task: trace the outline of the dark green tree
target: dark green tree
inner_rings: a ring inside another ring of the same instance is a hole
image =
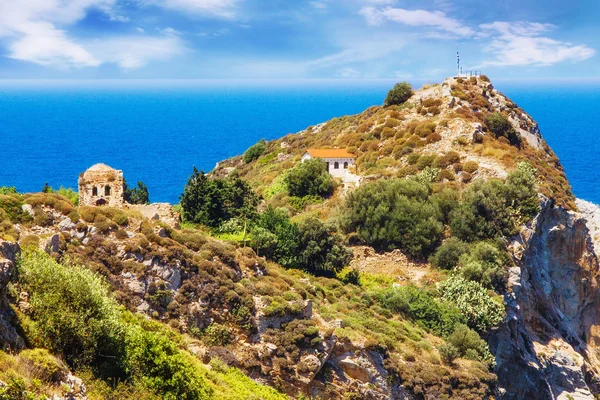
[[[325,197],[333,194],[334,185],[332,177],[327,171],[326,164],[322,161],[318,159],[311,159],[300,164],[288,172],[284,179],[286,185],[291,196],[301,197],[310,196],[320,196]]]
[[[412,88],[409,82],[402,82],[395,85],[388,93],[384,102],[384,107],[395,105],[399,105],[405,103],[413,94]]]
[[[180,196],[182,211],[182,216],[185,221],[203,224],[216,229],[224,222],[234,218],[241,218],[246,220],[255,216],[259,199],[249,185],[236,174],[231,175],[225,179],[211,179],[202,171],[198,171],[195,167],[184,189],[184,193]]]
[[[133,188],[129,188],[127,184],[126,180],[124,180],[124,200],[131,204],[150,204],[149,198],[149,194],[147,186],[141,181],[137,181],[137,187]]]

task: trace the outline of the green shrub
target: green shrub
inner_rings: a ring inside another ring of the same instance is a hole
[[[392,311],[400,313],[404,316],[413,320],[427,329],[438,335],[446,336],[452,333],[458,323],[465,322],[465,319],[459,310],[450,303],[438,300],[424,289],[408,285],[410,286],[393,287],[388,289],[379,295],[379,299],[383,306]]]
[[[438,350],[442,359],[445,363],[449,365],[453,365],[456,358],[460,357],[460,352],[455,346],[450,343],[445,343],[439,347]]]
[[[430,199],[428,187],[421,183],[407,179],[393,179],[389,180],[381,180],[363,185],[353,192],[349,193],[346,200],[344,214],[341,221],[342,226],[346,232],[357,232],[360,239],[377,248],[382,249],[398,248],[414,257],[426,256],[435,249],[440,241],[443,230],[442,214],[435,203]]]
[[[322,161],[318,159],[310,159],[300,164],[288,172],[284,179],[286,185],[290,196],[302,197],[309,196],[328,196],[333,193],[334,185],[332,177],[327,171],[326,164]]]
[[[467,188],[463,195],[463,200],[459,206],[450,213],[450,224],[453,235],[465,241],[473,241],[489,239],[514,234],[517,226],[525,222],[535,215],[539,209],[535,180],[535,169],[526,163],[520,163],[516,169],[509,174],[505,182],[494,179],[487,181],[477,180]]]
[[[506,285],[506,279],[507,270],[510,264],[510,255],[502,248],[494,243],[484,242],[478,242],[470,246],[469,251],[460,256],[460,272],[466,279],[475,281],[480,283],[484,286],[499,291],[504,290]]]
[[[204,330],[203,335],[205,341],[207,345],[212,346],[225,346],[233,342],[234,337],[230,329],[223,325],[217,323],[213,323]]]
[[[3,210],[5,215],[14,223],[21,222],[26,216],[22,209],[23,202],[19,195],[7,194],[0,194],[0,211]]]
[[[257,159],[264,153],[266,146],[266,141],[263,139],[258,142],[252,146],[250,147],[244,152],[243,157],[244,162],[247,164]]]
[[[476,360],[491,363],[489,362],[494,362],[494,358],[490,352],[487,343],[482,339],[480,337],[478,333],[471,329],[467,325],[461,324],[457,324],[453,333],[447,339],[449,345],[453,346],[457,351],[458,356],[463,357],[471,358]]]
[[[79,203],[79,196],[78,192],[71,188],[65,188],[62,186],[54,193],[56,193],[68,199],[73,205],[77,206]]]
[[[411,85],[407,82],[402,82],[395,85],[388,93],[384,102],[383,106],[386,107],[394,105],[399,105],[405,103],[413,94]]]
[[[301,268],[315,274],[333,276],[350,262],[352,258],[352,252],[342,245],[342,239],[317,218],[308,218],[298,226],[300,250],[298,256],[298,263]]]
[[[496,112],[489,115],[485,120],[486,124],[488,128],[494,136],[494,137],[498,139],[502,137],[506,138],[510,144],[514,146],[519,148],[521,144],[521,136],[515,129],[511,123],[506,116],[498,112]]]
[[[430,261],[435,267],[447,270],[451,270],[458,266],[460,257],[468,251],[468,245],[464,242],[454,237],[451,237],[443,242],[442,244],[430,258]]]
[[[119,360],[124,348],[124,330],[119,321],[118,305],[108,294],[107,286],[101,278],[85,268],[78,266],[62,266],[40,250],[30,250],[25,252],[20,271],[21,282],[24,288],[30,295],[31,317],[35,322],[29,335],[30,340],[63,356],[70,365],[76,367],[89,366],[100,369],[102,374],[123,375],[122,366]]]
[[[18,194],[16,187],[12,186],[13,187],[4,186],[0,186],[0,194],[5,194],[3,195],[12,194]]]
[[[468,280],[461,276],[457,275],[449,278],[440,284],[439,288],[442,295],[442,299],[455,305],[466,319],[468,326],[480,332],[485,332],[490,328],[496,326],[501,323],[504,317],[504,309],[503,305],[495,301],[488,295],[486,290],[480,283]]]

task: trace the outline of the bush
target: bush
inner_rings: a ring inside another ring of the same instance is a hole
[[[457,324],[453,333],[448,338],[448,344],[456,349],[457,356],[472,358],[478,361],[489,362],[487,363],[494,362],[494,358],[490,352],[487,343],[479,337],[478,333],[471,329],[467,325],[461,324]]]
[[[490,328],[496,326],[501,323],[504,317],[504,309],[503,305],[493,300],[487,293],[486,289],[480,284],[476,282],[468,280],[461,276],[456,275],[449,278],[440,284],[439,288],[442,295],[442,299],[455,305],[466,319],[468,326],[482,333],[486,332]]]
[[[244,152],[243,157],[244,162],[247,164],[257,159],[264,153],[266,146],[266,141],[263,139],[258,142],[252,146],[250,147]]]
[[[471,174],[478,170],[479,166],[477,162],[473,161],[468,161],[463,164],[463,170]]]
[[[445,343],[438,348],[441,357],[444,362],[445,363],[452,366],[456,358],[460,357],[460,353],[458,349],[453,345],[450,343]]]
[[[413,320],[430,331],[438,335],[446,336],[452,333],[458,323],[465,322],[465,318],[457,308],[445,301],[440,301],[424,290],[415,286],[403,286],[399,287],[393,287],[388,289],[379,295],[379,299],[383,306],[392,311],[400,313],[404,316]]]
[[[315,274],[333,276],[350,262],[352,258],[352,252],[342,245],[342,239],[316,218],[310,218],[299,224],[299,237],[300,251],[298,255],[298,263],[301,268]]]
[[[451,237],[442,244],[430,258],[431,264],[437,268],[448,270],[451,270],[458,266],[460,257],[468,251],[468,245],[464,242],[454,237]]]
[[[503,137],[507,139],[510,144],[518,148],[520,147],[521,143],[521,136],[515,129],[507,117],[502,114],[498,112],[494,112],[485,119],[485,122],[488,128],[497,139]]]
[[[414,257],[426,256],[436,248],[441,239],[443,230],[442,215],[438,207],[429,196],[429,190],[426,185],[409,179],[393,179],[378,181],[366,184],[348,194],[345,204],[345,211],[341,221],[342,226],[346,232],[357,232],[360,239],[379,249],[389,249],[398,248]]]
[[[205,341],[208,346],[225,346],[233,342],[234,337],[230,329],[223,325],[215,323],[213,323],[204,330],[203,334]]]
[[[489,242],[479,242],[470,246],[470,250],[460,256],[460,272],[466,279],[475,281],[480,283],[487,288],[491,288],[497,291],[501,291],[505,289],[507,276],[506,278],[507,269],[510,265],[510,255],[501,247]]]
[[[386,107],[393,105],[399,105],[405,103],[413,94],[411,85],[407,82],[402,82],[395,85],[388,93],[384,102],[383,106]]]
[[[333,194],[334,185],[332,177],[327,171],[326,164],[322,161],[318,159],[310,159],[300,164],[288,172],[284,180],[289,192],[290,196],[302,197],[307,196],[319,196],[324,197]]]
[[[99,369],[102,374],[122,376],[124,372],[119,360],[124,348],[124,329],[119,323],[118,305],[113,299],[109,298],[107,286],[100,277],[85,268],[77,266],[62,266],[40,250],[25,251],[20,272],[21,282],[24,288],[30,295],[31,317],[35,322],[29,335],[30,340],[62,355],[71,366],[78,367],[88,366]]]
[[[63,363],[55,357],[47,350],[37,348],[39,349],[24,350],[19,354],[19,358],[25,362],[29,367],[35,371],[35,376],[45,382],[60,382],[67,375],[68,371]]]
[[[450,217],[450,224],[453,235],[465,241],[473,241],[489,239],[514,234],[517,226],[525,222],[535,215],[539,209],[535,180],[535,169],[526,163],[520,163],[516,169],[509,174],[505,182],[496,179],[487,181],[477,180],[467,188],[463,195],[463,200],[459,207],[452,211]]]
[[[300,233],[297,225],[291,222],[285,209],[276,209],[270,206],[257,218],[256,225],[252,231],[253,245],[257,254],[263,255],[270,259],[275,261],[285,267],[293,267],[297,266],[297,259],[300,246]]]

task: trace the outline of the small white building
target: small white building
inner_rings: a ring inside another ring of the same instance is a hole
[[[309,149],[302,157],[302,162],[315,158],[320,159],[325,162],[327,166],[327,170],[332,176],[344,179],[348,177],[349,174],[353,174],[349,171],[354,171],[355,160],[355,156],[344,149]]]

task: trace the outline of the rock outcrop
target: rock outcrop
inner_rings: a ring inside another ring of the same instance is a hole
[[[596,347],[600,341],[600,294],[599,265],[585,215],[579,213],[566,211],[560,207],[554,207],[550,201],[545,201],[538,216],[511,244],[517,267],[511,268],[509,282],[511,292],[506,296],[507,312],[506,322],[492,336],[490,343],[496,355],[500,391],[503,399],[593,399],[598,390],[600,362],[596,353]]]
[[[15,271],[15,265],[20,249],[19,245],[16,243],[0,240],[0,343],[6,348],[12,350],[16,350],[24,347],[23,339],[19,336],[11,323],[13,317],[11,309],[8,307],[7,294],[7,285],[12,278]]]

